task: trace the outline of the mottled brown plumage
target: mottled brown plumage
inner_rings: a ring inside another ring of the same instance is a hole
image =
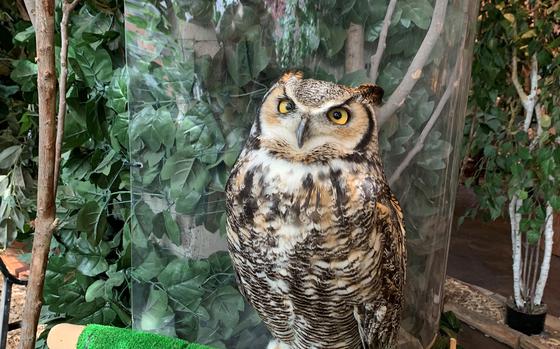
[[[399,326],[405,275],[405,234],[401,210],[386,181],[378,152],[375,107],[382,97],[382,89],[373,85],[365,85],[355,88],[304,78],[301,73],[287,73],[267,92],[248,140],[227,182],[228,243],[240,290],[257,311],[275,338],[268,348],[311,349],[342,348],[353,349],[390,348],[394,345]]]

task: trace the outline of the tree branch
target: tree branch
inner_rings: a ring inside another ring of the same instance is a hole
[[[347,74],[364,68],[364,30],[362,25],[351,23],[347,31],[347,37],[345,47],[345,73]]]
[[[69,42],[68,37],[68,24],[70,13],[75,9],[78,4],[79,0],[73,0],[71,3],[64,0],[62,2],[62,11],[63,13],[61,21],[61,40],[60,63],[61,66],[59,80],[59,100],[57,120],[57,127],[55,151],[54,177],[53,181],[55,197],[56,196],[58,181],[60,173],[61,152],[64,130],[64,125],[66,110],[66,87],[68,71],[67,65],[68,47]]]
[[[512,82],[516,90],[518,95],[523,103],[527,100],[527,96],[524,91],[520,83],[518,76],[517,67],[518,67],[517,50],[516,48],[513,49],[512,58]]]
[[[396,6],[397,0],[390,0],[385,17],[384,18],[382,28],[380,34],[376,51],[374,55],[370,59],[371,63],[370,74],[370,78],[372,83],[376,82],[378,75],[379,66],[386,46],[386,41],[388,33],[389,26],[390,26],[393,13]]]
[[[527,132],[530,126],[536,102],[538,83],[538,64],[536,54],[533,54],[531,62],[531,71],[530,75],[531,87],[530,93],[527,97],[526,104],[528,105],[525,107],[526,111],[526,116],[524,124],[524,130]]]
[[[33,242],[32,259],[22,322],[20,349],[33,349],[35,345],[36,331],[42,304],[42,295],[45,272],[56,213],[55,205],[54,178],[56,85],[54,47],[54,16],[55,4],[54,0],[37,0],[35,21],[38,77],[39,130],[37,196],[37,217],[35,221],[35,230]]]
[[[526,133],[529,129],[535,108],[538,86],[538,64],[536,54],[532,55],[531,63],[530,84],[531,84],[529,96],[526,94],[519,81],[517,70],[517,50],[514,48],[512,55],[512,82],[523,105],[525,112],[525,118],[523,126],[523,129]]]
[[[449,0],[436,0],[430,26],[419,49],[411,63],[404,78],[384,105],[381,107],[379,115],[379,124],[382,125],[391,117],[398,108],[402,106],[413,87],[422,75],[422,71],[434,47],[437,42],[444,25],[446,11]]]
[[[25,5],[30,21],[31,19],[32,25],[37,31],[36,23],[36,19],[35,21],[36,15],[36,1],[34,0],[24,0]]]
[[[449,80],[446,90],[439,101],[436,107],[417,140],[413,148],[408,152],[406,156],[393,173],[389,180],[389,185],[393,185],[400,177],[403,171],[408,167],[412,160],[423,148],[425,140],[438,119],[452,92],[459,84],[460,74],[458,74],[459,70],[459,66],[462,60],[458,59],[456,66]]]

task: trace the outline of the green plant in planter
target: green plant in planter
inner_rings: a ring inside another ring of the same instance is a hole
[[[476,130],[469,131],[474,135],[469,147],[470,154],[482,156],[477,167],[478,173],[467,181],[475,190],[480,200],[480,209],[486,210],[492,219],[504,216],[508,217],[511,225],[513,268],[513,306],[518,310],[529,313],[540,313],[543,309],[542,298],[549,270],[553,235],[553,212],[560,210],[560,139],[556,133],[560,126],[560,115],[558,90],[560,74],[560,42],[555,33],[560,17],[553,0],[534,3],[484,3],[478,44],[475,50],[475,63],[473,68],[474,88],[473,97],[478,109]]]

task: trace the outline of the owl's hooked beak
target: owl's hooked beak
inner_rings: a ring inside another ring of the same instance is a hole
[[[306,135],[307,131],[308,118],[302,118],[296,130],[296,137],[299,149],[300,148],[302,148]]]

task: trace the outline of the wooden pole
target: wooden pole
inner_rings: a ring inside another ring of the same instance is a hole
[[[54,172],[55,156],[55,123],[56,87],[54,45],[54,14],[55,4],[54,0],[36,0],[36,14],[35,18],[38,76],[39,124],[39,157],[37,189],[37,216],[35,222],[35,231],[33,243],[31,266],[26,298],[23,314],[20,345],[20,349],[33,349],[35,345],[36,330],[42,305],[42,294],[46,267],[52,233],[56,227],[55,214]]]
[[[345,73],[347,74],[365,68],[364,59],[364,30],[363,26],[357,24],[351,23],[347,31],[347,37],[345,47]]]

